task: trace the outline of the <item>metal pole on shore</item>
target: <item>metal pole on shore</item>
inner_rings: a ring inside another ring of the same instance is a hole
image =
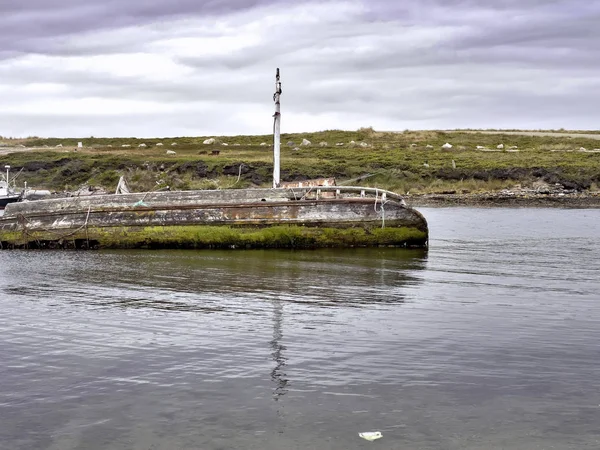
[[[274,162],[273,175],[273,188],[278,188],[280,185],[280,122],[281,118],[280,107],[280,96],[282,92],[280,78],[279,67],[276,70],[276,78],[275,91],[273,98],[275,103],[274,124],[274,157],[273,164]]]

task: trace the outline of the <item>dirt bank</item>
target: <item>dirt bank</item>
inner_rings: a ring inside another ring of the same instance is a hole
[[[418,207],[450,207],[457,206],[480,207],[548,207],[571,208],[600,208],[600,193],[597,192],[593,193],[551,194],[533,194],[521,195],[498,193],[456,194],[438,194],[406,195],[405,200],[409,206]]]

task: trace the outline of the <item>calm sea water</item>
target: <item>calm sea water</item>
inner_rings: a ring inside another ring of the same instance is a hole
[[[392,249],[305,251],[246,251],[0,252],[0,448],[9,450],[182,449],[557,449],[600,449],[600,210],[422,208],[432,227],[429,252]],[[381,431],[384,438],[372,443],[360,439],[358,432]]]

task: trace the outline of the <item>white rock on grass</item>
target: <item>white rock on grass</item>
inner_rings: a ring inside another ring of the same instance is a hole
[[[163,146],[163,143],[157,143],[156,146]]]
[[[267,143],[263,142],[259,144],[261,145],[259,146],[267,146]]]
[[[166,154],[171,155],[175,155],[176,153],[176,152],[172,150],[168,150],[167,149]]]
[[[215,139],[213,138],[209,138],[205,140],[204,139],[203,144],[207,145],[211,145],[215,143]]]
[[[142,143],[137,146],[140,148],[144,148],[148,146],[144,143]]]
[[[343,142],[339,142],[334,145],[338,146],[344,146],[344,143]]]
[[[500,144],[495,148],[499,149],[503,149],[504,147],[504,145],[502,144]]]
[[[178,143],[174,142],[170,145],[173,146],[177,146],[177,144]]]
[[[311,145],[311,141],[307,140],[308,139],[303,139],[301,144],[299,145],[304,146],[309,146]]]
[[[444,143],[446,144],[442,145],[442,148],[445,149],[450,149],[454,147],[449,143]]]
[[[426,148],[429,149],[433,149],[434,148],[433,145],[428,144],[427,146],[426,144]]]
[[[359,145],[364,148],[369,147],[369,144],[365,142],[361,142]]]
[[[485,149],[485,147],[480,145],[478,145],[477,144],[476,149],[480,150]]]
[[[319,146],[322,147],[327,147],[328,145],[328,143],[324,141],[323,141],[319,143]]]
[[[126,148],[128,148],[132,146],[129,144],[124,144],[122,145],[121,146],[121,147]]]
[[[228,146],[229,144],[224,142],[220,145],[224,146]]]

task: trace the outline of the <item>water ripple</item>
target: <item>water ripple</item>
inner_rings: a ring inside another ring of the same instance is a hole
[[[363,448],[357,432],[381,429],[385,437],[376,444],[382,448],[464,449],[495,448],[596,448],[600,399],[599,358],[595,336],[599,327],[600,211],[460,209],[424,210],[433,231],[430,251],[371,249],[307,251],[260,251],[0,252],[0,360],[0,430],[6,449],[242,448],[246,449]]]

